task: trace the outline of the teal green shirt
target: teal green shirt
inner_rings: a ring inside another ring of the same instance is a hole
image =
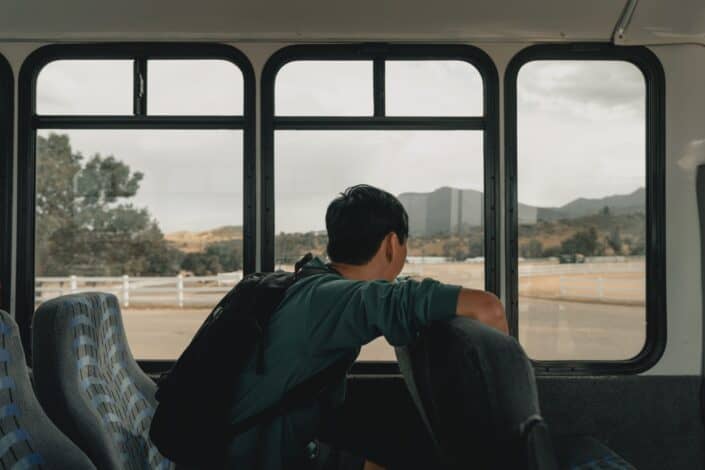
[[[281,304],[272,316],[268,326],[265,354],[265,374],[256,375],[254,357],[238,382],[231,411],[231,422],[237,422],[277,403],[287,390],[341,359],[349,358],[351,362],[359,353],[361,347],[379,336],[384,336],[391,345],[400,346],[410,343],[416,336],[420,328],[433,321],[449,319],[455,315],[460,287],[443,284],[430,279],[420,281],[408,280],[392,282],[382,281],[352,281],[332,273],[304,278],[289,288]],[[232,440],[229,451],[229,467],[234,469],[253,468],[256,460],[260,459],[260,469],[283,469],[287,460],[302,454],[307,443],[314,438],[321,419],[323,404],[317,403],[307,408],[294,411],[237,436]],[[342,379],[340,386],[331,388],[323,401],[332,406],[342,404],[346,386]],[[323,266],[322,260],[314,259],[310,263]]]

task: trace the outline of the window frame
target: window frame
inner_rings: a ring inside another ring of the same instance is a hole
[[[485,52],[475,46],[456,44],[448,45],[362,44],[295,45],[282,48],[272,55],[264,66],[261,85],[261,169],[261,232],[259,237],[262,271],[274,269],[275,221],[274,139],[276,130],[470,130],[483,132],[485,287],[500,296],[500,245],[497,237],[500,231],[500,215],[497,209],[500,199],[499,172],[499,78],[494,62]],[[385,64],[386,60],[457,60],[467,62],[477,69],[483,81],[483,112],[482,116],[462,117],[420,116],[406,117],[385,116]],[[364,60],[373,62],[373,93],[374,111],[372,116],[275,116],[275,85],[279,70],[289,62],[308,61],[327,61]],[[391,361],[362,361],[355,364],[354,373],[399,373],[398,365]]]
[[[0,205],[0,309],[10,312],[11,308],[12,245],[13,227],[12,219],[13,205],[13,190],[14,186],[13,175],[14,167],[13,146],[14,106],[14,77],[11,66],[5,57],[0,53],[0,82],[5,88],[0,95],[0,201],[3,201]]]
[[[589,375],[634,374],[645,371],[657,363],[665,350],[667,337],[666,306],[666,273],[665,166],[665,77],[662,65],[654,53],[642,46],[625,47],[594,43],[534,45],[520,51],[510,61],[504,77],[505,97],[505,192],[506,205],[505,222],[506,249],[505,267],[507,303],[506,308],[511,334],[518,338],[518,251],[517,126],[517,78],[522,66],[530,62],[542,60],[626,61],[636,66],[644,75],[646,91],[646,156],[646,307],[646,338],[643,348],[634,358],[625,360],[568,360],[532,361],[538,375]]]
[[[173,43],[141,42],[135,43],[56,44],[39,47],[24,60],[19,76],[18,191],[18,217],[17,224],[18,238],[16,272],[16,302],[15,315],[27,356],[31,359],[31,323],[34,310],[34,286],[36,138],[38,129],[222,129],[243,130],[243,266],[246,273],[255,271],[256,189],[255,107],[256,103],[254,70],[247,57],[237,49],[229,45],[216,43]],[[243,76],[243,104],[242,115],[196,115],[147,115],[147,61],[154,59],[194,60],[203,59],[216,59],[229,61],[239,68]],[[133,87],[133,115],[36,115],[37,79],[43,67],[51,62],[62,60],[114,60],[118,59],[134,60]],[[140,94],[138,83],[141,79],[145,83]],[[153,362],[140,360],[140,364]]]

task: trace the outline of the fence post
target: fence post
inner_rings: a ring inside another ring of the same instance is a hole
[[[183,307],[184,299],[184,286],[183,275],[180,273],[177,278],[178,302],[179,306],[179,308]]]
[[[77,278],[75,275],[71,275],[70,278],[70,291],[71,293],[75,293],[77,289]]]
[[[601,300],[603,300],[604,294],[604,279],[600,277],[597,281],[598,281],[598,286],[597,284],[598,290],[598,298]]]
[[[128,275],[123,275],[122,278],[122,288],[123,306],[125,307],[129,307],[129,279]]]

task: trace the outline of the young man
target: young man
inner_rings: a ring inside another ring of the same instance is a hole
[[[431,279],[394,281],[402,270],[407,256],[408,216],[400,202],[391,194],[367,185],[350,187],[329,205],[326,216],[331,273],[305,277],[293,285],[273,315],[268,326],[265,356],[266,374],[256,376],[254,359],[239,381],[230,418],[236,422],[260,411],[278,401],[289,388],[342,359],[353,362],[362,346],[383,335],[392,346],[406,345],[415,338],[420,328],[434,321],[443,321],[458,315],[466,316],[507,332],[507,323],[502,305],[492,293],[439,283]],[[229,448],[229,468],[238,469],[340,468],[360,470],[382,468],[361,458],[314,443],[326,412],[344,401],[345,383],[342,379],[338,387],[332,387],[311,405],[291,412],[234,438]],[[323,267],[322,260],[314,259],[310,262]]]

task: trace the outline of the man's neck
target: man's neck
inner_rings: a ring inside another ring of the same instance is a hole
[[[371,264],[361,265],[354,265],[339,263],[331,263],[331,267],[340,273],[345,279],[366,281],[383,279],[383,277]]]

